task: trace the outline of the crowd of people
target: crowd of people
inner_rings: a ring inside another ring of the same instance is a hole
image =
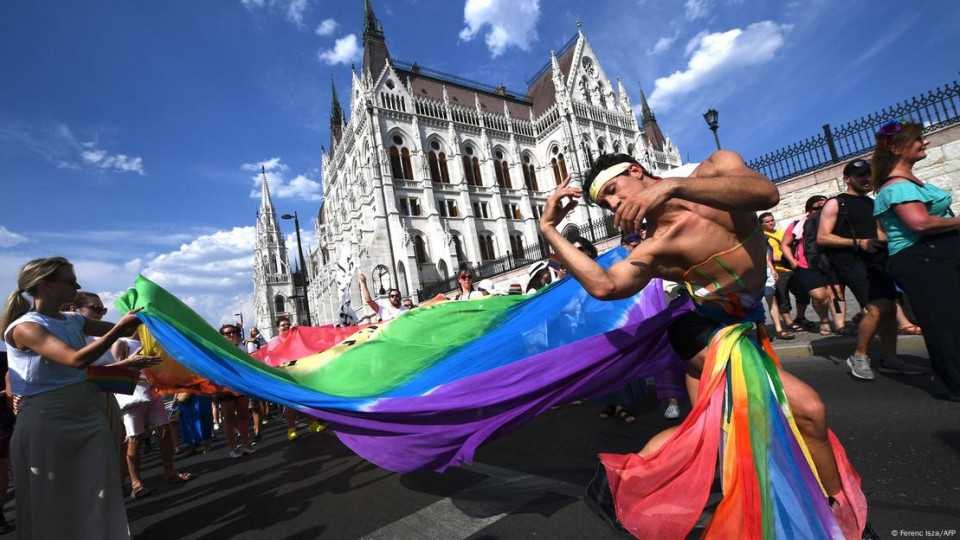
[[[894,120],[881,126],[872,160],[856,159],[843,167],[844,192],[830,197],[819,195],[806,200],[804,216],[779,230],[772,213],[755,214],[778,203],[777,188],[730,152],[717,152],[684,181],[654,178],[629,155],[603,155],[592,168],[582,190],[563,182],[549,200],[541,220],[541,232],[554,250],[559,266],[543,261],[530,266],[526,283],[512,283],[500,293],[533,294],[569,273],[592,295],[603,300],[633,296],[655,276],[683,285],[675,293],[690,296],[695,309],[678,317],[669,332],[670,343],[684,362],[653,381],[668,419],[680,418],[680,402],[689,397],[695,404],[708,341],[736,313],[747,318],[767,300],[776,339],[791,340],[799,331],[857,336],[847,362],[856,379],[874,379],[868,348],[874,335],[881,341],[877,371],[918,376],[927,370],[897,358],[897,334],[921,334],[927,345],[939,396],[960,401],[960,340],[946,311],[960,301],[960,219],[952,214],[950,194],[916,177],[912,167],[926,156],[922,125]],[[152,494],[140,475],[143,446],[155,437],[167,483],[186,483],[196,477],[175,467],[174,454],[205,452],[220,426],[232,459],[253,453],[274,405],[225,390],[212,396],[160,394],[143,375],[132,393],[111,393],[87,381],[90,365],[135,372],[157,364],[161,359],[144,354],[136,335],[138,309],[125,314],[114,324],[103,320],[107,310],[98,295],[82,291],[70,262],[58,256],[27,262],[19,272],[17,287],[7,298],[0,323],[9,358],[5,389],[14,404],[0,407],[0,496],[6,493],[8,457],[17,492],[16,525],[23,537],[129,537],[123,493],[137,499]],[[842,513],[841,473],[827,437],[825,408],[815,390],[779,368],[779,378],[832,509]],[[628,257],[606,270],[595,263],[599,250],[584,237],[564,238],[555,227],[584,194],[592,201],[614,211]],[[650,389],[646,381],[628,381],[623,389],[599,399],[600,417],[635,421],[629,407]],[[363,274],[359,278],[363,299],[380,321],[390,321],[417,306],[392,288],[383,303],[372,299]],[[472,300],[498,293],[490,283],[475,284],[476,272],[462,265],[450,301]],[[589,503],[614,525],[620,527],[606,474],[598,474],[588,492]],[[244,338],[241,327],[226,323],[218,331],[226,340],[251,354],[266,344],[256,327]],[[638,456],[651,457],[676,433],[677,425],[650,440]],[[286,406],[287,440],[297,440],[297,410]],[[849,290],[861,309],[851,323],[847,321],[844,290]],[[291,330],[291,321],[283,316],[275,321],[280,337]],[[321,432],[326,426],[312,418],[307,431]],[[0,517],[0,535],[13,529]],[[49,509],[57,508],[59,519],[49,519]],[[723,306],[726,316],[719,317],[714,307]],[[815,320],[807,319],[807,308],[812,306]]]

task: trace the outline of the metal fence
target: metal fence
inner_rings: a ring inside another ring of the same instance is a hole
[[[500,274],[535,263],[548,258],[551,252],[549,245],[538,234],[537,243],[529,245],[522,250],[516,253],[507,252],[505,256],[476,263],[468,263],[467,267],[473,272],[475,282],[485,279],[490,279]],[[595,244],[620,234],[619,230],[613,227],[613,215],[608,215],[602,218],[593,220],[587,223],[564,230],[564,234],[571,239],[576,236],[584,238]],[[424,285],[418,292],[418,298],[422,301],[430,298],[438,294],[444,294],[458,287],[457,271],[453,277]]]
[[[960,83],[955,81],[914,98],[833,128],[828,124],[823,125],[823,133],[803,140],[747,162],[748,167],[763,173],[776,183],[817,170],[872,151],[875,146],[875,133],[886,120],[901,118],[923,124],[925,133],[960,122]]]

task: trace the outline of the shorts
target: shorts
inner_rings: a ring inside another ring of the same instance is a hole
[[[809,297],[809,291],[830,285],[830,281],[828,277],[818,270],[814,270],[805,268],[798,268],[794,270],[790,280],[790,290],[797,296],[798,300]]]
[[[130,406],[126,408],[122,409],[123,421],[128,439],[145,433],[148,425],[151,429],[155,429],[170,423],[170,416],[165,407],[162,399],[157,398],[148,402]]]
[[[896,287],[891,277],[879,266],[871,265],[869,261],[852,254],[845,254],[831,257],[831,263],[839,279],[849,288],[863,310],[868,303],[883,299],[895,300],[897,296]]]
[[[690,311],[678,317],[668,328],[668,337],[671,344],[674,349],[684,361],[688,361],[708,346],[713,335],[722,325],[694,311]]]

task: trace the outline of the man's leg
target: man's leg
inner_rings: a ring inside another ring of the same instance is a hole
[[[808,292],[813,308],[819,319],[821,335],[830,335],[830,324],[829,315],[832,310],[831,303],[831,295],[827,287],[817,287]]]
[[[227,441],[228,451],[233,452],[237,444],[236,440],[238,431],[237,420],[236,416],[237,410],[236,399],[225,399],[220,401],[221,419]]]
[[[138,489],[143,487],[140,475],[141,447],[143,438],[143,434],[133,436],[127,438],[127,442],[126,455],[126,459],[128,467],[128,471],[131,479],[131,486],[135,496]]]
[[[889,317],[892,313],[892,303],[888,300],[882,299],[868,303],[863,309],[864,314],[858,326],[857,343],[854,355],[859,355],[866,356],[868,352],[869,343],[877,332],[882,319]],[[896,332],[895,330],[893,344],[893,355],[892,359],[895,359],[896,353]]]
[[[828,495],[833,495],[843,490],[836,461],[829,441],[826,417],[826,408],[816,391],[808,385],[779,367],[778,371],[787,401],[790,405],[796,424],[807,446],[821,482]]]
[[[236,426],[239,437],[239,443],[242,448],[250,448],[249,433],[249,398],[242,396],[236,399]]]

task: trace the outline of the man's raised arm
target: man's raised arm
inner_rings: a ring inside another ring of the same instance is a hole
[[[726,211],[758,211],[772,208],[779,203],[780,197],[778,189],[766,176],[747,167],[740,155],[732,151],[720,150],[712,155],[699,166],[690,178],[682,179],[664,179],[673,182],[673,197],[686,200]]]

